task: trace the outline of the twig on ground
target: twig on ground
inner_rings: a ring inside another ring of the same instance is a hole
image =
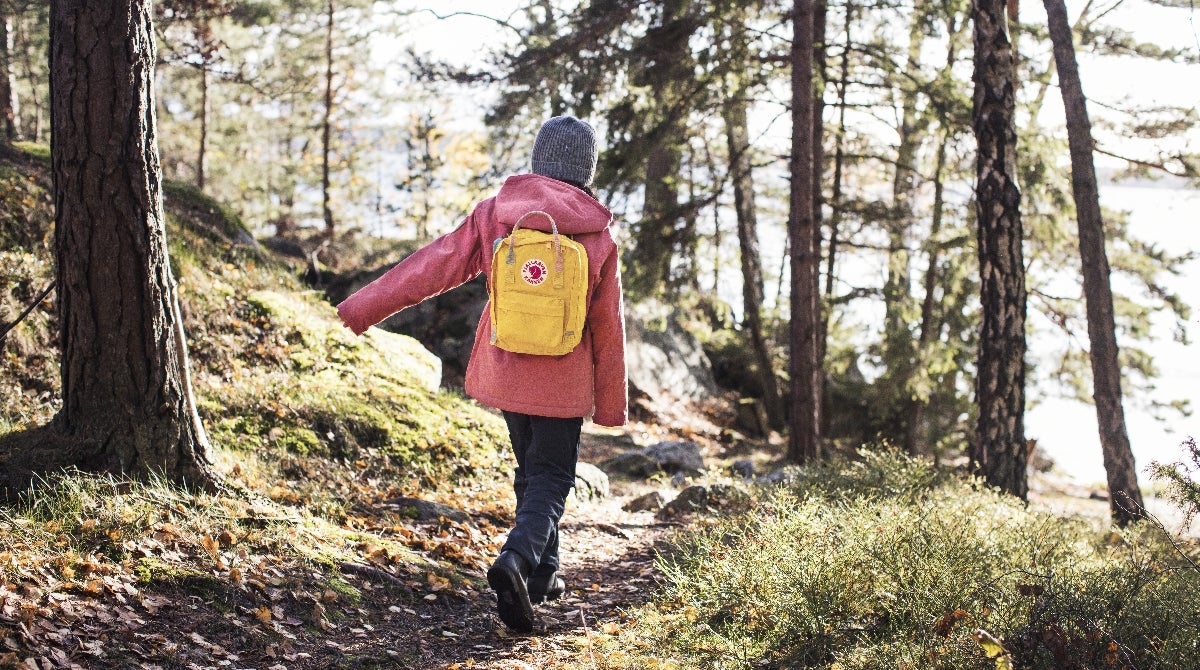
[[[402,580],[387,572],[381,569],[366,565],[350,562],[341,562],[338,566],[342,573],[347,574],[352,574],[371,579],[383,582],[388,585],[407,588],[407,584]]]
[[[588,651],[593,669],[597,667],[594,653],[592,636],[584,615],[584,608],[581,606],[579,610],[581,622],[585,631],[588,644]]]

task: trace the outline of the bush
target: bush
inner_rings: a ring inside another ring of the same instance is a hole
[[[1152,463],[1149,469],[1155,480],[1166,485],[1166,496],[1184,512],[1186,523],[1190,524],[1200,512],[1200,448],[1193,437],[1189,437],[1182,445],[1188,462],[1179,461],[1172,464]]]
[[[1200,582],[1161,532],[1152,528],[1115,531],[1028,510],[1017,500],[982,488],[978,483],[936,474],[931,466],[892,453],[859,462],[827,465],[801,472],[792,485],[769,494],[755,510],[680,539],[674,552],[660,561],[668,583],[661,601],[636,613],[635,624],[611,643],[622,650],[604,656],[610,667],[649,667],[665,663],[698,668],[1042,668],[1101,667],[1160,668],[1196,667],[1200,660],[1200,608],[1193,596]]]

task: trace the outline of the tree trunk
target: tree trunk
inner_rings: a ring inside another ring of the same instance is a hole
[[[330,174],[332,130],[334,57],[333,44],[335,21],[335,9],[333,0],[328,0],[327,5],[327,23],[325,49],[326,65],[324,99],[324,109],[322,123],[322,208],[326,235],[333,236],[335,229],[335,222],[331,206],[331,179]]]
[[[1027,456],[1024,432],[1026,299],[1022,245],[1023,235],[1016,170],[1015,93],[1014,56],[1008,34],[1005,0],[975,0],[973,5],[974,37],[974,92],[973,125],[978,145],[976,199],[982,320],[977,368],[976,393],[979,414],[972,451],[972,464],[988,483],[1025,500],[1027,496]]]
[[[937,120],[941,129],[932,178],[933,196],[929,233],[926,244],[927,261],[923,282],[924,293],[921,306],[919,331],[916,350],[921,362],[915,374],[923,376],[923,384],[929,391],[914,399],[908,409],[905,443],[914,445],[924,438],[927,453],[931,451],[935,462],[940,456],[936,449],[936,437],[928,427],[929,408],[937,403],[936,398],[939,394],[926,363],[930,345],[946,321],[943,310],[940,317],[934,311],[939,302],[935,291],[941,279],[939,270],[946,243],[940,239],[945,215],[945,180],[947,157],[954,132],[951,122],[943,111]],[[965,38],[968,23],[965,16],[959,23],[959,14],[955,12],[946,17],[947,51],[945,64],[940,74],[940,81],[952,80],[961,40]],[[946,388],[944,383],[936,386]]]
[[[210,94],[211,77],[210,70],[211,64],[206,54],[200,70],[201,74],[200,134],[198,145],[196,175],[196,187],[203,192],[206,185],[206,161],[209,130],[208,126],[210,113]]]
[[[934,190],[928,246],[928,258],[923,282],[924,294],[921,309],[920,324],[916,350],[924,354],[933,339],[934,335],[941,326],[941,321],[935,322],[935,293],[939,277],[943,243],[940,239],[945,212],[944,183],[945,166],[951,132],[945,128],[935,158],[935,167],[932,179]],[[927,431],[923,430],[926,419],[926,411],[931,402],[932,392],[912,401],[907,408],[907,418],[904,442],[910,454],[919,452],[914,447],[922,437],[930,447],[919,451],[927,454],[931,453],[936,461],[939,457]]]
[[[821,228],[823,216],[823,172],[825,159],[823,142],[824,130],[824,92],[826,84],[826,60],[827,0],[815,0],[813,16],[813,68],[814,72],[812,122],[812,198],[814,241],[814,248],[817,258],[814,262],[813,277],[816,305],[821,306],[820,281]],[[815,320],[815,342],[817,369],[823,370],[827,344],[826,321],[818,316]],[[824,394],[823,373],[819,373],[816,391],[816,425],[821,426],[824,410]]]
[[[819,411],[821,370],[817,341],[820,317],[818,293],[819,263],[819,230],[813,217],[814,152],[812,132],[814,99],[813,88],[813,0],[795,0],[793,14],[793,36],[791,56],[792,126],[789,230],[791,242],[791,275],[790,372],[791,376],[790,431],[788,459],[798,464],[821,459]]]
[[[1073,192],[1077,215],[1095,401],[1104,465],[1107,473],[1112,520],[1122,526],[1145,516],[1144,504],[1137,481],[1135,465],[1125,423],[1109,268],[1105,247],[1105,235],[1093,158],[1093,141],[1087,107],[1078,71],[1071,30],[1063,0],[1044,0],[1065,111],[1071,160]]]
[[[774,370],[764,334],[761,309],[764,302],[763,273],[758,241],[753,181],[747,125],[746,91],[744,86],[736,86],[723,108],[731,167],[743,283],[743,309],[745,325],[749,333],[762,387],[764,404],[772,429],[783,428],[785,417]]]
[[[0,17],[0,116],[3,120],[3,140],[11,143],[19,139],[20,133],[20,122],[18,102],[13,65],[14,47],[14,27],[11,15],[6,14]]]
[[[38,142],[42,141],[43,112],[43,99],[36,91],[42,90],[46,82],[40,79],[39,73],[35,67],[33,53],[35,49],[32,41],[29,37],[29,19],[20,21],[23,47],[18,49],[22,56],[22,73],[28,84],[30,90],[36,92],[30,95],[27,102],[32,105],[32,127],[26,126],[24,130],[24,135],[29,141]]]
[[[149,0],[106,3],[54,0],[51,6],[51,152],[56,214],[55,231],[63,404],[53,429],[75,447],[59,457],[83,469],[141,476],[156,473],[192,486],[211,487],[217,480],[208,457],[208,443],[192,396],[183,326],[167,252],[161,192],[162,179],[157,146],[153,78],[156,53]]]
[[[921,7],[916,7],[910,27],[905,72],[910,74],[902,81],[900,129],[893,183],[892,215],[888,224],[889,251],[886,277],[883,292],[885,310],[883,348],[883,359],[887,369],[884,386],[889,391],[884,409],[890,430],[908,454],[916,455],[920,452],[913,427],[908,424],[917,401],[913,386],[917,353],[911,328],[914,306],[912,287],[912,239],[916,216],[914,206],[917,193],[917,152],[923,138],[923,124],[918,117],[918,83],[908,78],[919,72],[921,55],[926,29]]]
[[[845,158],[847,91],[849,79],[849,45],[853,43],[851,31],[854,21],[854,6],[851,2],[846,7],[844,47],[842,51],[839,68],[838,101],[838,116],[837,131],[835,135],[834,160],[831,193],[831,209],[829,242],[826,251],[826,276],[824,292],[827,300],[834,298],[834,281],[843,207],[842,203],[843,173]],[[827,311],[822,314],[821,327],[822,337],[827,337],[829,313]],[[826,352],[827,346],[822,343],[821,350]]]
[[[645,69],[643,83],[655,88],[660,104],[657,111],[658,125],[645,140],[651,145],[646,152],[643,208],[641,219],[633,231],[635,243],[630,252],[628,287],[636,296],[656,295],[673,282],[673,263],[676,253],[683,251],[695,232],[688,228],[679,200],[682,157],[687,135],[687,123],[690,104],[685,95],[686,87],[692,84],[692,59],[689,41],[696,28],[689,16],[692,0],[658,0],[661,7],[661,31],[651,38],[645,48],[654,50],[650,60],[659,65]]]

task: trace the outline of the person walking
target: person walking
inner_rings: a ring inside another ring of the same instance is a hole
[[[480,317],[466,375],[464,391],[474,399],[503,411],[517,465],[513,485],[517,500],[515,524],[486,576],[496,594],[499,618],[517,632],[531,632],[534,624],[533,604],[560,596],[567,587],[558,573],[560,564],[558,523],[572,487],[583,420],[590,414],[595,424],[612,427],[624,426],[628,414],[622,291],[613,215],[590,191],[598,156],[595,132],[589,124],[571,116],[556,116],[542,123],[531,153],[531,172],[508,177],[495,195],[480,202],[457,229],[429,243],[336,306],[343,323],[358,335],[400,310],[463,284],[484,272],[491,278],[493,249],[521,220],[521,227],[566,235],[585,248],[587,261],[586,319],[580,344],[563,356],[514,353],[494,345],[488,306]]]

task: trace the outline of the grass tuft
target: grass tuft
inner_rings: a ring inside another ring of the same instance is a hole
[[[937,473],[931,465],[893,453],[799,470],[791,484],[766,495],[752,511],[682,536],[661,562],[667,585],[660,601],[635,613],[634,624],[605,643],[606,668],[652,667],[656,663],[717,670],[729,668],[991,668],[1007,663],[1023,668],[1100,667],[1196,667],[1200,660],[1200,607],[1192,596],[1200,586],[1200,577],[1158,529],[1146,526],[1118,532],[1092,523],[1028,511],[1020,502],[965,480]]]

